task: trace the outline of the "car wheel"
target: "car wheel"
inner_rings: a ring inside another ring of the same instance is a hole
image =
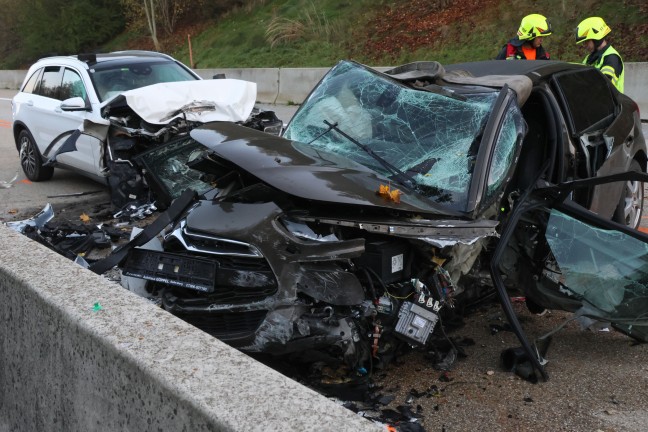
[[[53,176],[54,168],[43,166],[43,162],[41,154],[36,145],[31,135],[27,130],[22,130],[19,135],[19,142],[20,164],[27,178],[32,181],[44,181],[48,180]]]
[[[614,220],[619,223],[624,224],[630,228],[637,229],[641,222],[641,217],[643,208],[644,194],[643,183],[638,181],[627,181],[624,185],[621,197],[614,216]],[[641,172],[641,165],[635,160],[633,160],[628,171],[634,171]]]

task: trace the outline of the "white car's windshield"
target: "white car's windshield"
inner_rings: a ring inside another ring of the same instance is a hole
[[[117,65],[113,64],[104,66],[105,65],[98,64],[90,71],[90,75],[99,97],[101,101],[109,100],[116,95],[125,91],[160,83],[198,80],[187,69],[172,61],[164,60],[162,61],[150,61],[139,63],[132,63]]]

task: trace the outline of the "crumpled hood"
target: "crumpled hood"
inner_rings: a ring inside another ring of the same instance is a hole
[[[186,120],[199,122],[224,121],[238,122],[247,120],[251,113],[256,101],[256,83],[233,79],[218,79],[160,83],[126,91],[107,101],[102,106],[102,111],[113,106],[126,104],[140,117],[146,122],[154,124],[167,124],[176,118],[186,116]]]
[[[462,217],[461,213],[451,211],[429,199],[415,193],[402,191],[398,184],[361,165],[340,156],[314,149],[305,144],[278,137],[230,123],[214,122],[192,130],[191,136],[219,156],[233,163],[273,187],[294,196],[315,201],[389,208],[402,211],[430,213],[443,216]],[[378,194],[381,185],[401,190],[400,202],[390,200]]]

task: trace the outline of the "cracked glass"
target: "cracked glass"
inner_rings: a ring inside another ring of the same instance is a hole
[[[383,159],[403,173],[414,185],[413,189],[436,202],[443,203],[454,209],[463,210],[466,204],[482,133],[498,92],[486,90],[454,96],[448,90],[435,86],[436,92],[410,88],[386,76],[374,72],[352,62],[341,62],[328,73],[298,111],[286,129],[284,137],[307,144],[316,149],[339,155],[359,163],[392,180],[398,180],[395,172],[386,168],[375,156]],[[512,160],[512,147],[521,127],[520,122],[509,120],[504,123],[501,134],[503,145],[499,146],[494,158],[498,168],[493,171],[490,186],[497,187]],[[329,124],[335,124],[336,128],[330,128]],[[349,136],[359,143],[353,143]],[[370,155],[367,149],[376,155]]]
[[[558,276],[561,291],[568,296],[580,300],[583,304],[583,313],[590,316],[618,323],[633,325],[648,325],[648,244],[621,232],[593,227],[556,210],[552,209],[546,231],[546,238],[559,269]]]
[[[200,195],[214,188],[213,186],[204,180],[204,173],[188,166],[188,163],[201,157],[207,149],[202,145],[190,138],[185,138],[170,144],[158,147],[139,156],[146,165],[148,169],[167,190],[171,198],[175,199],[181,195],[186,189],[192,189]]]
[[[505,115],[501,131],[495,145],[487,184],[487,194],[490,196],[497,190],[504,180],[511,166],[517,145],[523,139],[524,121],[517,108],[511,104]]]

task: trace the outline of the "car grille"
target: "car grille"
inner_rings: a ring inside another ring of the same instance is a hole
[[[225,342],[231,343],[233,345],[242,345],[249,344],[252,340],[257,330],[267,315],[267,311],[263,310],[258,311],[240,312],[206,312],[186,314],[174,314],[178,317],[211,335]]]
[[[254,246],[248,243],[238,241],[215,236],[211,234],[189,229],[186,226],[186,221],[182,220],[180,224],[166,239],[172,238],[180,242],[185,250],[212,255],[219,255],[258,258],[264,257],[260,251]]]
[[[216,274],[213,292],[206,292],[200,293],[182,288],[169,286],[170,290],[180,303],[200,307],[210,304],[238,304],[261,301],[275,294],[278,288],[278,283],[274,273],[266,260],[253,246],[240,242],[219,239],[217,244],[214,236],[207,239],[207,235],[196,236],[200,241],[192,243],[183,224],[169,236],[165,240],[165,251],[190,256],[196,256],[212,260],[217,264]],[[257,251],[252,254],[244,251]],[[214,253],[217,248],[219,253]],[[206,241],[209,247],[205,246]]]

